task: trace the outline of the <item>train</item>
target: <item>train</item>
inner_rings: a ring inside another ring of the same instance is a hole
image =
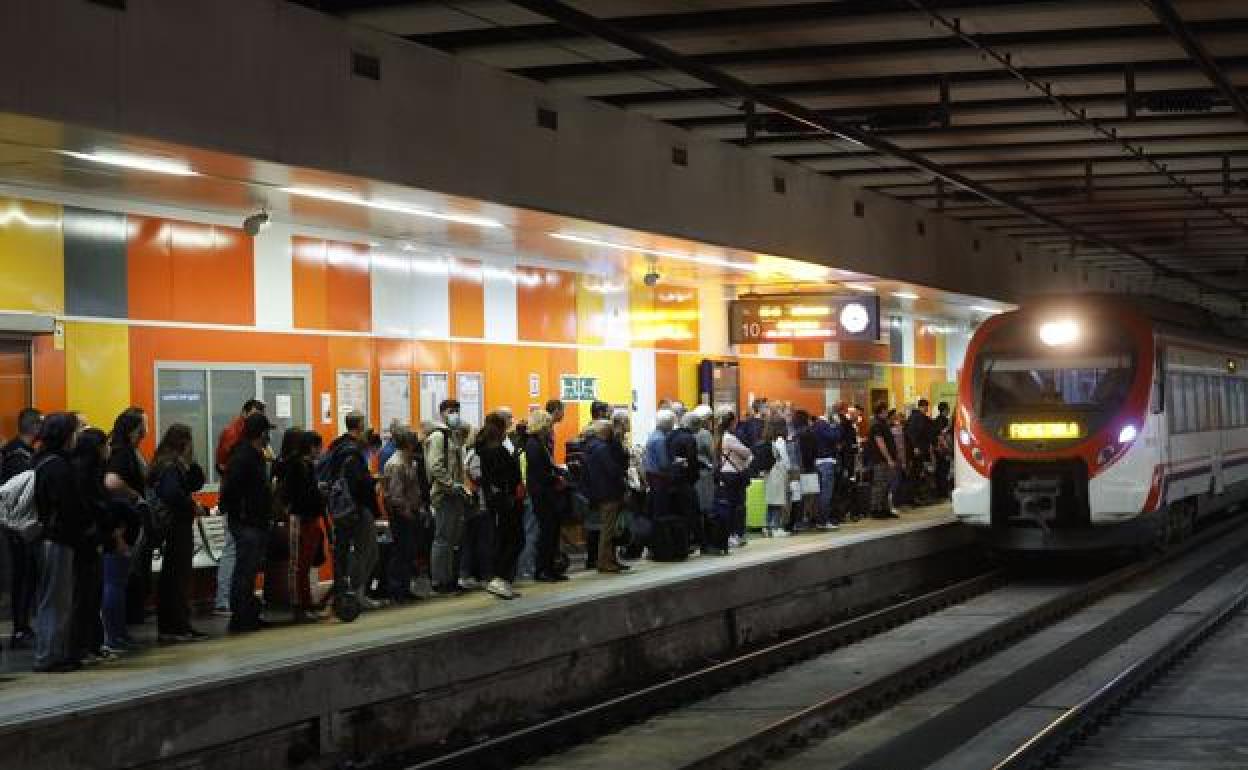
[[[1182,306],[1137,297],[1078,295],[1070,297],[1039,299],[985,320],[971,337],[960,377],[954,429],[955,457],[953,511],[959,520],[980,530],[985,540],[998,549],[1024,551],[1164,548],[1189,536],[1199,519],[1245,502],[1248,488],[1248,341],[1221,334],[1206,315]]]

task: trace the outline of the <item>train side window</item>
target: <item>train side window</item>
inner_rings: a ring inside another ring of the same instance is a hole
[[[1198,376],[1190,373],[1183,375],[1187,416],[1185,423],[1185,432],[1199,431],[1202,420],[1201,414],[1203,409],[1198,393],[1199,381]]]
[[[1169,427],[1172,434],[1182,433],[1183,427],[1184,403],[1179,385],[1180,375],[1170,373],[1167,377],[1167,389],[1169,397],[1167,401],[1166,408],[1169,414]]]

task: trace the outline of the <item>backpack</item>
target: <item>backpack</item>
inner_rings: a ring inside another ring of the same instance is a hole
[[[765,441],[760,441],[752,447],[752,459],[748,470],[751,477],[758,477],[768,474],[774,466],[776,460],[774,446]]]
[[[28,543],[38,540],[42,533],[42,524],[39,519],[35,504],[36,468],[19,473],[0,486],[0,528],[21,536]]]
[[[361,516],[360,505],[353,496],[349,481],[343,472],[346,464],[354,457],[365,463],[363,455],[358,449],[339,449],[333,452],[328,461],[318,469],[319,480],[329,486],[326,501],[326,508],[335,529],[351,529],[357,524]]]

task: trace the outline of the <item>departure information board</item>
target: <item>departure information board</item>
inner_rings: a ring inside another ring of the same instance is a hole
[[[828,342],[841,340],[872,341],[879,339],[880,298],[873,296],[819,294],[745,298],[731,301],[729,310],[730,340],[733,344],[790,342],[799,340]]]

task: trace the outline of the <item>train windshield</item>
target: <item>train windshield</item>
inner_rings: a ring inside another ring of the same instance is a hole
[[[976,369],[978,413],[983,417],[1029,414],[1057,415],[1067,413],[1110,412],[1120,407],[1126,400],[1132,381],[1134,357],[1127,353],[1081,357],[1031,357],[1024,355],[997,354],[987,353],[978,358]]]

